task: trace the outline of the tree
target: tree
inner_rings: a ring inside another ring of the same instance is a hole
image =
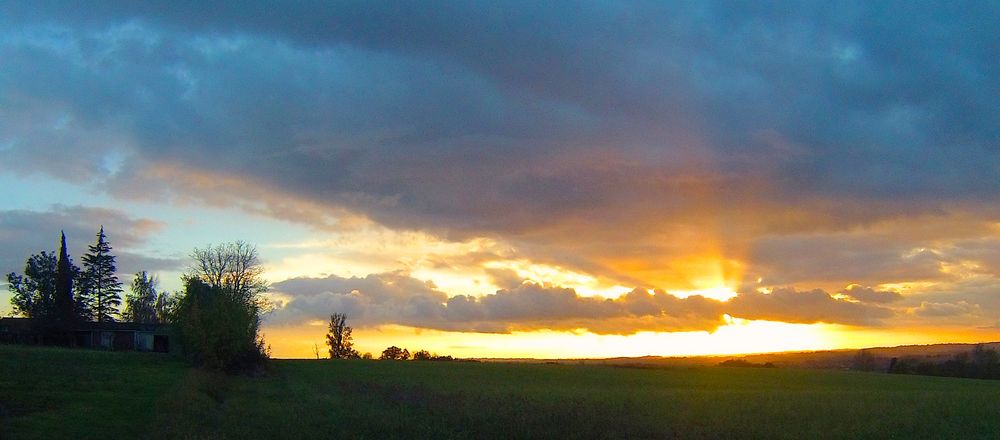
[[[390,346],[381,353],[379,360],[407,360],[410,358],[410,354],[407,349],[402,349],[398,347],[394,346]]]
[[[153,308],[157,323],[166,323],[171,322],[174,309],[177,304],[177,296],[168,292],[162,291],[157,293]]]
[[[114,315],[119,314],[118,309],[121,303],[122,284],[118,279],[116,275],[115,257],[110,253],[112,249],[107,240],[102,226],[97,236],[97,243],[88,247],[88,252],[83,258],[83,271],[80,282],[82,295],[86,298],[94,320],[98,322],[107,322],[114,321]]]
[[[431,354],[426,350],[420,350],[413,353],[412,359],[416,361],[423,361],[430,360],[433,358]]]
[[[862,349],[855,355],[852,361],[851,369],[862,371],[875,371],[878,367],[879,360],[874,355],[871,350],[866,349]]]
[[[243,241],[238,241],[216,245],[210,245],[202,249],[196,247],[192,252],[191,257],[193,261],[190,275],[199,279],[208,285],[228,293],[247,303],[257,303],[258,308],[265,307],[261,295],[268,290],[268,284],[263,277],[263,269],[255,247]]]
[[[48,319],[53,313],[54,299],[56,295],[58,264],[54,254],[43,251],[29,257],[25,262],[24,276],[13,272],[7,275],[8,288],[12,294],[11,301],[14,314],[30,318]]]
[[[330,359],[354,359],[359,358],[359,354],[353,347],[352,332],[352,328],[346,325],[346,314],[331,314],[328,332],[326,336],[326,345],[329,346],[329,355]]]
[[[208,285],[199,278],[185,277],[185,289],[178,302],[174,312],[174,317],[184,354],[196,366],[233,373],[246,372],[256,372],[266,361],[268,354],[263,340],[259,334],[260,319],[256,308],[232,295],[228,294],[218,287]]]
[[[156,305],[158,298],[156,287],[157,281],[155,276],[151,276],[145,271],[136,273],[130,288],[130,293],[126,295],[125,302],[125,309],[122,314],[123,320],[142,323],[158,323]]]
[[[61,237],[60,250],[56,268],[56,279],[53,306],[54,322],[64,330],[68,330],[67,327],[78,320],[78,308],[74,300],[73,287],[74,280],[77,276],[79,269],[74,266],[68,254],[65,234],[61,231]]]
[[[178,299],[172,316],[179,329],[182,345],[189,358],[197,365],[234,372],[260,368],[268,357],[268,352],[259,333],[262,313],[267,309],[267,303],[263,296],[269,287],[263,276],[263,269],[255,247],[242,241],[193,249],[190,271],[185,277],[185,291]]]

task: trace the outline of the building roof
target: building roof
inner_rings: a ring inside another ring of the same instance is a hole
[[[171,326],[168,324],[123,322],[83,322],[73,326],[73,331],[134,331],[155,332],[168,330]],[[9,318],[0,318],[0,329],[4,329],[10,331],[18,330],[23,331],[32,329],[37,320],[32,318],[28,318],[8,317]]]

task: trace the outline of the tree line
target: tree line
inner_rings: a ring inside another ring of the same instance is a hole
[[[271,307],[264,295],[269,287],[263,276],[263,268],[255,247],[241,240],[193,249],[188,270],[182,277],[183,290],[173,293],[157,291],[157,278],[144,270],[135,274],[123,301],[123,285],[117,277],[116,257],[102,225],[94,242],[82,258],[82,266],[76,266],[67,251],[65,233],[61,233],[59,253],[42,251],[27,258],[23,275],[11,272],[7,277],[14,314],[36,320],[50,341],[63,345],[74,344],[69,332],[78,323],[123,321],[141,323],[171,324],[180,340],[183,353],[194,365],[231,372],[259,370],[269,356],[269,350],[260,333],[261,317]],[[359,353],[354,347],[352,331],[345,314],[332,314],[326,340],[330,359],[374,359],[371,353]],[[406,348],[390,346],[379,355],[379,360],[451,361],[452,357],[421,350],[412,353]]]
[[[958,353],[951,358],[943,362],[937,362],[908,358],[891,358],[888,372],[892,374],[911,374],[935,376],[989,379],[1000,379],[1000,353],[994,350],[986,348],[981,344],[977,344],[971,351]]]
[[[12,272],[6,276],[14,314],[35,319],[51,327],[65,326],[80,322],[112,322],[118,320],[146,323],[160,323],[168,321],[168,312],[174,301],[169,293],[156,291],[157,279],[144,271],[137,272],[123,301],[123,285],[117,275],[116,259],[102,225],[96,237],[95,243],[89,246],[80,266],[75,265],[67,250],[65,233],[61,233],[59,256],[52,252],[41,251],[27,258],[23,274]]]
[[[7,277],[14,314],[32,319],[50,344],[73,345],[72,331],[75,325],[88,322],[113,322],[119,320],[141,323],[172,324],[184,355],[195,365],[230,372],[257,371],[269,357],[269,351],[260,333],[261,316],[269,307],[264,295],[269,286],[263,276],[263,267],[254,246],[242,241],[212,245],[192,250],[189,270],[182,276],[183,290],[174,294],[156,291],[157,279],[145,271],[136,273],[122,305],[122,285],[117,276],[116,260],[102,225],[95,241],[82,258],[82,267],[76,266],[67,252],[65,232],[61,234],[60,253],[43,251],[28,257],[23,274],[9,273]]]
[[[373,359],[373,355],[369,353],[360,354],[354,347],[353,338],[353,329],[346,324],[346,314],[336,313],[331,315],[326,338],[326,344],[328,348],[328,358],[333,359]],[[451,356],[433,354],[425,350],[419,350],[411,354],[408,349],[392,346],[385,348],[378,360],[405,360],[428,361],[450,361],[455,359]],[[316,348],[316,356],[319,357],[318,348]]]

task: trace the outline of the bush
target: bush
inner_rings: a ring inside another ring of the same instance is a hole
[[[249,372],[258,372],[264,365],[269,355],[259,334],[260,318],[258,309],[251,303],[241,300],[241,296],[231,294],[223,289],[210,286],[196,278],[186,278],[185,283],[185,290],[176,307],[174,314],[183,353],[195,366],[232,373]]]
[[[384,350],[379,358],[381,360],[410,360],[410,352],[406,349],[402,349],[395,346],[391,346]]]

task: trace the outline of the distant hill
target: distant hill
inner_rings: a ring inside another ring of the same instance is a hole
[[[887,370],[892,358],[926,360],[934,362],[943,362],[958,353],[972,351],[976,345],[982,345],[986,348],[1000,351],[1000,342],[985,343],[913,345],[890,347],[876,347],[863,349],[845,349],[818,351],[786,352],[737,355],[730,355],[679,357],[667,357],[653,356],[592,359],[476,359],[485,362],[515,362],[602,365],[642,368],[655,368],[713,366],[728,360],[743,360],[756,364],[770,363],[777,367],[832,369],[850,369],[861,350],[869,354],[875,370]]]

